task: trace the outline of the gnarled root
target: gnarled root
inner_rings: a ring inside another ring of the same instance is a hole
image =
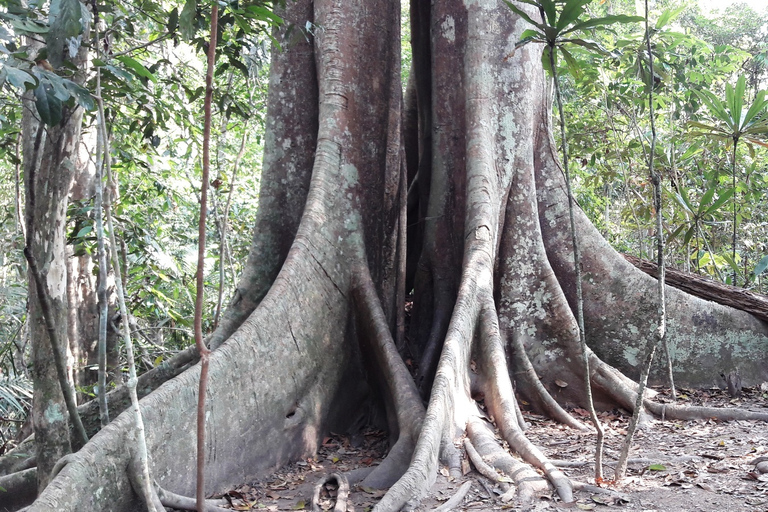
[[[350,489],[347,479],[344,475],[336,473],[325,476],[315,485],[312,501],[312,512],[321,512],[324,510],[320,505],[320,495],[324,486],[330,483],[336,482],[337,488],[337,494],[335,499],[334,512],[346,512]]]
[[[166,490],[161,487],[155,481],[155,491],[159,499],[162,506],[175,509],[197,511],[196,498],[179,495]],[[227,500],[221,499],[206,499],[206,512],[219,512],[232,511],[228,508],[226,509],[221,506],[228,504]]]
[[[549,486],[546,480],[539,475],[530,465],[521,462],[510,455],[502,448],[489,428],[481,419],[475,417],[470,419],[467,425],[467,432],[472,446],[476,451],[477,455],[490,467],[503,473],[510,480],[515,483],[516,488],[509,489],[502,497],[502,501],[509,501],[517,494],[520,501],[524,504],[530,503],[537,494],[549,491]],[[478,466],[471,451],[467,451],[476,467]]]

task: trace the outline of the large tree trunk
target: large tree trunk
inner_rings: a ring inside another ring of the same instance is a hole
[[[458,471],[455,441],[465,431],[484,456],[501,450],[484,425],[474,399],[483,397],[504,438],[528,463],[543,470],[565,501],[571,498],[570,482],[525,438],[512,386],[539,408],[576,428],[584,428],[555,402],[581,404],[584,386],[574,313],[573,269],[564,182],[549,129],[550,105],[540,48],[513,49],[525,26],[498,0],[412,0],[417,125],[401,122],[401,86],[399,78],[399,4],[392,1],[299,0],[287,3],[283,15],[293,27],[276,34],[283,50],[273,57],[261,213],[248,268],[221,329],[213,335],[209,388],[206,492],[220,491],[313,451],[329,424],[338,425],[365,396],[378,393],[386,407],[392,448],[387,459],[367,479],[369,485],[392,487],[377,508],[396,511],[408,500],[424,496],[435,477],[439,458]],[[601,403],[632,408],[634,384],[600,357],[633,375],[655,328],[653,279],[634,268],[608,246],[580,211],[576,225],[583,248],[585,310],[593,373]],[[747,384],[768,378],[766,325],[747,314],[670,290],[668,333],[683,385],[710,385],[723,368],[738,365]],[[123,414],[96,435],[66,466],[30,510],[129,510],[135,508],[129,477],[134,445],[131,416]],[[167,490],[194,495],[194,415],[199,368],[194,366],[142,400],[154,476]],[[414,384],[395,348],[400,298],[405,290],[406,260],[411,262],[415,299],[408,349],[421,366]],[[540,489],[534,474],[518,462],[510,462],[525,497]],[[405,223],[419,233],[404,255]],[[412,177],[410,218],[405,221],[407,175]],[[286,197],[292,202],[278,217],[270,213]],[[316,28],[314,34],[298,34],[310,19]],[[408,161],[419,168],[406,171],[404,146],[410,148]],[[425,412],[418,396],[419,390],[430,399]],[[668,406],[667,417],[685,412]],[[555,376],[569,384],[564,388],[554,385]]]

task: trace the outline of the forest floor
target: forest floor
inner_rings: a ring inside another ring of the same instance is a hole
[[[636,434],[627,478],[619,485],[603,484],[612,494],[578,491],[575,503],[563,504],[552,491],[525,507],[513,501],[502,503],[499,486],[486,479],[465,462],[466,475],[453,481],[444,467],[429,495],[416,510],[432,510],[453,496],[464,482],[472,481],[469,492],[456,510],[479,511],[483,510],[536,511],[572,510],[670,512],[721,512],[768,511],[768,473],[760,475],[751,462],[768,454],[768,429],[763,422],[743,421],[721,422],[712,420],[694,421],[664,421],[653,419]],[[336,472],[343,473],[378,464],[388,448],[386,435],[379,431],[368,431],[354,438],[332,434],[327,437],[316,457],[292,464],[259,481],[240,486],[226,495],[235,510],[287,511],[311,510],[314,487],[325,475]],[[526,435],[552,459],[583,463],[579,466],[562,468],[568,476],[580,482],[594,483],[594,434],[579,432],[527,411],[525,417],[530,426]],[[745,388],[742,397],[734,399],[720,390],[679,390],[677,404],[740,407],[765,413],[768,406],[768,383],[762,388]],[[606,433],[606,478],[611,478],[629,419],[626,411],[614,410],[600,414]],[[385,492],[352,485],[348,503],[348,511],[367,512]],[[336,490],[326,484],[320,496],[319,505],[322,510],[333,510]],[[575,408],[571,413],[588,423],[588,413]],[[671,400],[668,390],[658,389],[660,401]]]

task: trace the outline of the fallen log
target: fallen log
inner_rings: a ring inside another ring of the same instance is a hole
[[[697,297],[741,310],[749,313],[763,321],[768,322],[768,296],[718,282],[708,277],[669,268],[665,268],[665,282],[669,285]],[[657,264],[623,253],[625,259],[647,274],[657,278],[658,274]]]

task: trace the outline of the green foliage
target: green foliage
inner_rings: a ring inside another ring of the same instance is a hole
[[[768,130],[768,101],[765,90],[758,90],[750,106],[745,104],[746,80],[745,75],[739,75],[735,89],[730,83],[725,86],[725,99],[722,100],[708,90],[697,91],[700,98],[708,110],[708,114],[712,121],[708,123],[692,121],[688,125],[696,129],[690,133],[694,136],[705,136],[724,141],[729,145],[743,141],[750,145],[758,144],[768,148],[768,143],[764,140]]]
[[[762,43],[768,32],[768,16],[751,13],[749,22],[743,25],[753,32],[738,33],[738,48],[724,43],[737,29],[715,19],[706,23],[694,5],[673,1],[662,3],[652,17],[652,46],[655,76],[649,76],[642,31],[634,25],[621,24],[593,33],[593,40],[611,52],[606,56],[572,44],[568,49],[571,57],[556,63],[568,122],[567,133],[569,149],[575,170],[574,193],[582,207],[615,247],[642,257],[653,257],[649,250],[654,234],[650,187],[646,172],[650,127],[646,117],[648,88],[653,86],[658,140],[655,160],[665,186],[664,209],[668,261],[683,270],[701,271],[727,281],[737,265],[741,279],[749,278],[749,286],[760,286],[761,275],[752,271],[768,251],[768,183],[765,178],[767,155],[761,130],[766,115],[749,111],[762,97],[751,74],[743,70],[766,50]],[[738,75],[746,74],[744,100],[739,121],[742,128],[756,127],[749,136],[752,142],[737,145],[736,187],[733,183],[732,160],[733,143],[728,141],[729,127],[710,114],[705,91],[711,91],[729,114],[725,84],[734,83],[732,98],[737,96]],[[633,14],[634,4],[617,3],[588,6],[590,15],[598,18],[613,14]],[[739,250],[734,258],[730,250],[733,222],[730,200],[738,200]],[[696,128],[691,122],[720,127],[718,132]],[[708,136],[690,137],[691,131],[708,132]],[[676,196],[687,195],[690,205]]]
[[[542,60],[542,64],[547,71],[552,72],[549,52],[553,52],[556,48],[560,50],[574,73],[578,72],[576,60],[564,46],[569,45],[576,45],[603,54],[608,54],[607,50],[597,41],[576,36],[580,32],[593,31],[598,29],[605,30],[611,25],[618,23],[627,23],[643,21],[643,17],[623,15],[611,15],[584,20],[580,17],[586,12],[586,6],[593,0],[520,0],[520,2],[536,7],[539,11],[543,21],[539,22],[535,20],[525,11],[519,8],[509,1],[504,0],[508,7],[534,27],[523,32],[520,41],[515,45],[518,48],[532,42],[542,43],[546,45]]]

